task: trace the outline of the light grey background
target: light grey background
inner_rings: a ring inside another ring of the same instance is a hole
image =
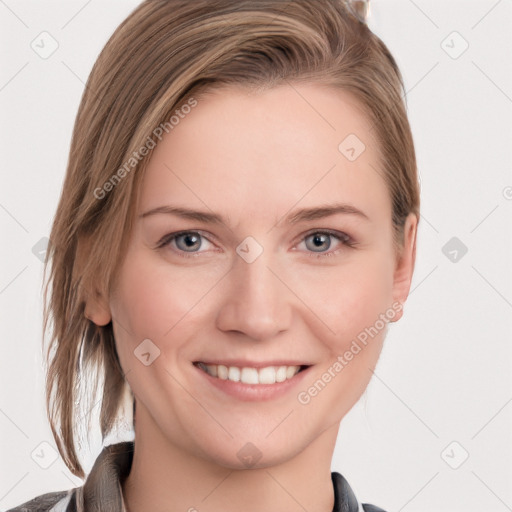
[[[367,392],[342,422],[332,468],[346,477],[360,499],[391,511],[420,512],[500,512],[512,509],[512,349],[512,123],[512,5],[510,0],[373,0],[369,24],[394,53],[405,79],[408,108],[416,145],[421,182],[422,208],[415,275],[404,317],[390,327],[381,358]],[[41,291],[42,263],[35,253],[48,235],[64,176],[73,122],[88,73],[109,35],[138,3],[134,0],[44,1],[0,0],[1,65],[0,69],[1,151],[0,223],[2,236],[0,255],[0,392],[0,510],[5,510],[42,493],[74,487],[84,483],[69,473],[60,458],[51,464],[56,447],[46,419],[41,348]],[[46,37],[45,48],[51,48],[49,36],[39,36],[45,30],[58,42],[58,49],[45,60],[31,48]],[[90,454],[84,453],[87,472],[101,448],[97,437]]]

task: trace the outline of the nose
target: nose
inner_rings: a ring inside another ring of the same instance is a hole
[[[220,307],[216,318],[217,328],[225,332],[238,332],[254,340],[262,340],[269,339],[288,329],[291,321],[292,311],[292,292],[285,286],[286,280],[275,267],[275,265],[265,250],[255,261],[249,263],[241,257],[237,256],[227,277],[220,301]]]

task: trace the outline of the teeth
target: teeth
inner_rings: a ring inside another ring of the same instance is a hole
[[[240,380],[241,373],[239,368],[235,367],[229,367],[228,370],[228,380],[236,382],[239,382]]]
[[[262,368],[257,372],[259,379],[258,383],[267,384],[272,384],[276,382],[276,369],[273,367],[265,367],[267,368]]]
[[[223,380],[229,380],[235,382],[241,382],[247,384],[271,384],[283,382],[295,376],[300,371],[300,366],[283,366],[275,367],[271,366],[258,369],[251,367],[245,367],[241,368],[232,366],[228,367],[224,365],[207,365],[203,363],[197,363],[198,367],[213,377]]]
[[[276,382],[283,382],[287,377],[287,367],[285,366],[279,366],[276,372],[276,379],[275,377]]]
[[[243,383],[252,384],[258,384],[259,382],[259,377],[257,368],[253,368],[243,367],[240,374],[240,379]]]
[[[218,379],[219,378],[223,380],[227,380],[228,378],[228,369],[226,366],[222,365],[218,365],[217,368]],[[208,370],[208,367],[206,367],[206,372],[215,377],[214,373],[212,372],[211,374]],[[204,366],[203,369],[205,369]],[[214,366],[216,365],[211,365]]]
[[[217,366],[215,365],[206,365],[207,370],[209,374],[215,377],[217,377]]]

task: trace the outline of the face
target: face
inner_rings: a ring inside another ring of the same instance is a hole
[[[96,312],[97,323],[106,323],[112,316],[117,349],[126,378],[137,399],[137,415],[142,407],[165,440],[189,453],[233,468],[245,467],[239,449],[257,450],[264,455],[258,465],[270,465],[296,456],[325,431],[337,425],[365,390],[381,350],[388,321],[398,320],[410,285],[414,259],[415,217],[407,219],[405,257],[398,262],[394,251],[390,195],[379,170],[378,153],[369,124],[355,102],[346,93],[313,85],[281,86],[259,94],[233,88],[211,92],[155,147],[143,181],[136,225],[103,318]]]

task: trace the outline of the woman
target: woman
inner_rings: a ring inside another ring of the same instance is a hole
[[[86,372],[98,371],[103,380],[100,420],[103,439],[112,431],[127,396],[133,406],[135,439],[104,447],[82,487],[43,495],[12,510],[93,511],[232,510],[374,512],[383,509],[359,502],[344,477],[330,468],[340,422],[364,392],[380,355],[388,324],[401,318],[414,271],[419,195],[414,145],[402,97],[402,77],[390,52],[364,23],[364,3],[327,0],[285,2],[280,0],[146,0],[120,25],[98,58],[88,81],[76,120],[66,178],[51,233],[49,295],[45,294],[45,328],[51,316],[53,327],[48,353],[47,399],[50,424],[61,455],[75,476],[85,477],[76,449],[79,410],[91,411],[96,387],[84,407],[80,386],[98,380]]]

